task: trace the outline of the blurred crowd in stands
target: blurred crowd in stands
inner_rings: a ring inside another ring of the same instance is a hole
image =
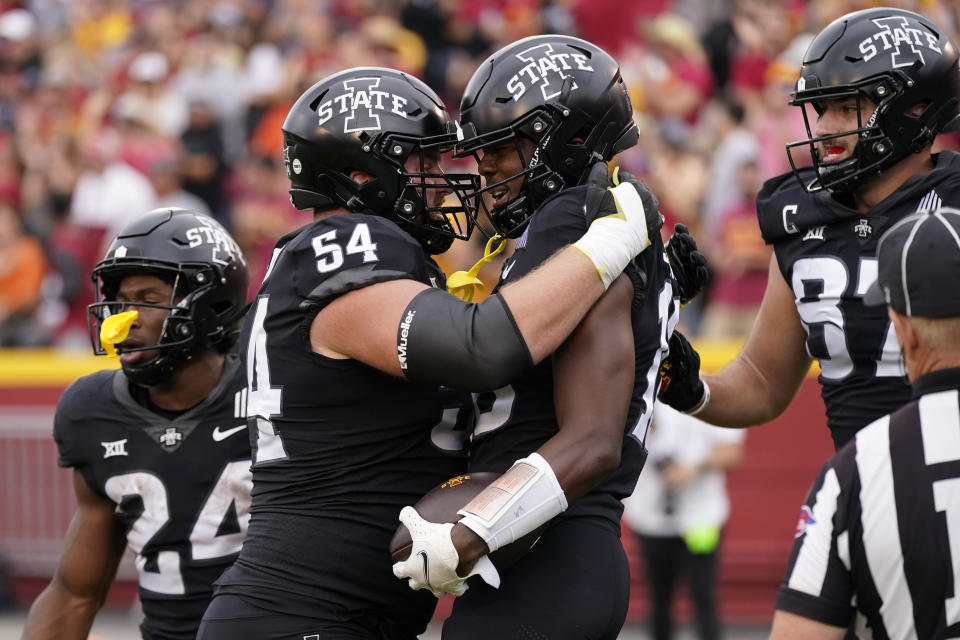
[[[752,202],[763,180],[790,169],[783,145],[806,136],[800,111],[787,104],[810,35],[843,13],[881,3],[858,0],[32,0],[0,3],[0,345],[88,349],[85,306],[94,298],[88,272],[103,253],[105,240],[134,216],[159,206],[187,206],[209,212],[231,230],[247,255],[253,283],[259,283],[274,241],[310,218],[290,205],[281,155],[280,126],[293,99],[319,78],[348,66],[391,66],[422,77],[443,96],[454,115],[465,83],[486,55],[515,39],[551,31],[581,36],[601,46],[620,60],[642,131],[641,143],[620,158],[621,165],[646,180],[658,195],[668,222],[688,223],[711,260],[714,276],[705,302],[687,308],[687,331],[707,337],[743,336],[749,328],[764,289],[770,249],[761,241]],[[960,24],[958,0],[885,1],[926,15],[955,32]],[[443,260],[446,268],[466,268],[480,249],[459,247]],[[955,148],[958,141],[947,138],[940,146]]]

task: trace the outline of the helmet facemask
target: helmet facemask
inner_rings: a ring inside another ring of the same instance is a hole
[[[325,78],[306,91],[291,108],[283,125],[285,167],[291,183],[291,201],[297,209],[319,212],[339,209],[382,216],[398,224],[432,254],[444,252],[455,239],[468,239],[476,221],[469,197],[479,186],[479,178],[471,174],[445,174],[428,158],[434,152],[443,153],[452,149],[458,133],[437,93],[416,78],[392,69],[362,67],[349,69]],[[353,172],[363,172],[370,177],[366,181],[352,179]]]
[[[812,181],[800,184],[810,193],[825,190],[835,193],[849,193],[858,189],[865,181],[890,167],[913,151],[905,145],[896,145],[883,129],[884,114],[899,102],[903,95],[899,82],[889,77],[869,79],[854,85],[796,92],[790,104],[801,107],[808,139],[786,144],[787,153],[792,169],[799,179],[800,165],[794,156],[794,150],[806,146],[812,159],[815,175]],[[822,102],[840,100],[855,98],[857,109],[857,125],[855,129],[816,137],[813,132],[816,120],[823,112]],[[829,146],[829,141],[856,135],[857,141],[849,157],[835,162],[823,163],[821,149]],[[876,105],[871,114],[864,114],[864,96],[876,97]],[[808,112],[808,107],[816,111],[816,117]]]
[[[489,208],[488,215],[499,233],[512,238],[519,237],[538,208],[547,200],[564,189],[582,184],[595,161],[607,161],[638,142],[639,132],[634,122],[632,105],[617,62],[596,45],[572,36],[548,34],[518,40],[494,53],[476,70],[465,88],[461,101],[460,116],[464,137],[457,145],[455,157],[473,155],[479,161],[479,151],[501,145],[507,151],[510,141],[519,152],[523,150],[521,139],[533,141],[533,148],[520,155],[522,168],[509,177],[502,173],[500,182],[487,184],[481,194],[498,193],[508,188],[513,199]],[[478,194],[478,206],[486,204]]]
[[[788,156],[797,178],[808,193],[824,190],[837,194],[853,194],[878,175],[912,154],[927,154],[936,135],[960,130],[960,70],[956,46],[942,30],[919,14],[891,7],[879,7],[846,14],[826,26],[807,47],[791,105],[823,108],[826,101],[856,98],[860,118],[856,130],[815,138],[811,124],[812,114],[803,110],[808,139],[787,145]],[[838,162],[825,162],[821,152],[824,143],[848,135],[857,135],[857,142],[849,157]],[[814,179],[799,167],[793,152],[804,145],[808,145],[814,168]],[[876,105],[872,113],[863,113],[868,101]]]
[[[503,128],[479,136],[469,123],[464,130],[465,140],[457,145],[456,158],[472,156],[480,166],[482,151],[512,142],[513,147],[523,166],[522,170],[502,180],[487,184],[473,194],[476,208],[482,207],[491,221],[498,235],[509,238],[518,238],[539,205],[551,195],[562,190],[566,184],[565,179],[547,164],[547,151],[559,128],[560,119],[553,113],[556,108],[551,104],[530,112]],[[515,180],[523,180],[517,197],[490,209],[484,196],[502,190]],[[532,140],[536,145],[528,159],[520,142],[522,138]]]
[[[381,146],[383,158],[396,168],[401,179],[392,214],[400,226],[420,243],[428,254],[440,254],[449,249],[455,239],[468,240],[476,224],[476,194],[480,186],[480,176],[468,173],[448,173],[437,170],[427,172],[427,154],[435,151],[438,155],[449,152],[453,146],[456,134],[419,138],[403,134],[387,133]],[[412,157],[416,158],[417,171],[410,171],[408,160]]]
[[[100,339],[102,323],[110,316],[134,308],[149,308],[162,309],[167,312],[162,324],[159,339],[155,344],[131,347],[117,346],[118,353],[157,351],[157,355],[148,360],[121,364],[126,377],[132,382],[141,386],[154,386],[161,383],[185,362],[201,351],[224,341],[234,329],[233,325],[217,318],[216,310],[197,303],[213,291],[224,276],[208,265],[166,265],[154,262],[146,262],[141,264],[98,265],[91,276],[95,284],[96,301],[88,306],[88,332],[95,355],[106,355],[107,351]],[[123,277],[139,274],[156,276],[172,286],[171,298],[166,304],[119,301],[115,300]]]

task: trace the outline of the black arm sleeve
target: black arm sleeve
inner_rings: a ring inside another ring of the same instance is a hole
[[[499,295],[494,295],[477,304],[467,304],[439,289],[427,289],[414,297],[404,312],[397,334],[398,357],[407,378],[413,381],[434,383],[469,391],[486,391],[504,386],[533,364],[528,348],[506,304]]]

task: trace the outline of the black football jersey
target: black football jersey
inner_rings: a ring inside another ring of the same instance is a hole
[[[621,500],[632,493],[646,457],[645,441],[656,391],[659,387],[659,364],[668,351],[668,340],[678,319],[679,302],[674,280],[658,237],[655,244],[643,252],[626,270],[634,285],[632,320],[635,349],[635,384],[624,435],[621,464],[590,492],[573,503],[561,517],[591,516],[603,519],[618,532],[622,506]],[[528,369],[507,387],[477,395],[478,419],[471,447],[470,468],[475,471],[505,472],[518,458],[528,456],[559,431],[554,404],[552,358]],[[535,215],[518,242],[514,254],[504,262],[498,288],[530,272],[565,246],[579,239],[587,229],[584,211],[586,187],[576,187],[564,191],[545,202]],[[586,370],[584,376],[594,375]]]
[[[806,347],[809,354],[820,362],[821,371],[819,378],[829,426],[836,448],[842,447],[861,427],[907,403],[911,390],[905,379],[899,345],[885,306],[864,306],[861,298],[877,276],[876,246],[880,237],[893,223],[914,212],[941,205],[960,206],[960,157],[954,151],[937,154],[934,170],[912,176],[896,192],[865,213],[841,204],[827,192],[806,193],[791,172],[767,181],[757,199],[758,220],[766,243],[773,245],[781,273],[793,291],[799,315],[807,334]]]
[[[253,507],[248,536],[236,565],[220,579],[217,593],[234,594],[270,611],[333,621],[380,618],[399,628],[423,631],[437,601],[428,591],[414,591],[393,575],[389,547],[402,506],[413,504],[437,484],[465,470],[465,450],[474,415],[471,394],[405,381],[353,360],[329,358],[311,351],[309,328],[316,314],[341,294],[379,282],[408,278],[441,288],[446,283],[442,273],[410,236],[385,218],[363,214],[335,215],[307,225],[278,241],[270,268],[243,326],[240,340],[250,386],[248,410],[253,456]]]
[[[171,420],[138,405],[122,370],[101,371],[76,380],[64,393],[57,406],[54,431],[61,466],[75,468],[94,492],[116,503],[116,516],[125,527],[128,547],[134,554],[139,577],[139,592],[145,618],[141,626],[144,636],[156,640],[195,638],[200,620],[211,598],[215,579],[232,563],[240,549],[249,518],[251,478],[250,449],[245,416],[246,379],[237,357],[228,355],[221,381],[203,402]]]

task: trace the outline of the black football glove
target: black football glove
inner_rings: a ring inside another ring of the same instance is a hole
[[[606,163],[597,160],[591,168],[587,182],[588,190],[586,201],[585,217],[588,225],[597,218],[618,213],[616,202],[609,188],[627,182],[631,184],[640,197],[644,210],[649,239],[652,243],[659,233],[663,225],[664,219],[659,210],[659,201],[646,184],[636,178],[631,174],[619,171],[617,175],[618,179],[615,184],[609,175]]]
[[[649,237],[652,241],[659,234],[664,222],[664,218],[659,209],[659,201],[656,196],[644,182],[638,179],[631,173],[623,171],[618,168],[612,180],[615,186],[624,183],[630,183],[640,196],[645,211]]]
[[[678,331],[674,330],[669,342],[669,355],[662,362],[660,366],[661,383],[658,395],[659,400],[679,411],[686,412],[697,406],[702,400],[704,393],[704,385],[699,376],[700,362],[699,355],[686,338]]]
[[[706,258],[698,249],[696,241],[685,225],[677,223],[674,227],[674,231],[665,249],[667,257],[678,284],[681,305],[686,304],[704,290],[709,280],[709,268]]]

